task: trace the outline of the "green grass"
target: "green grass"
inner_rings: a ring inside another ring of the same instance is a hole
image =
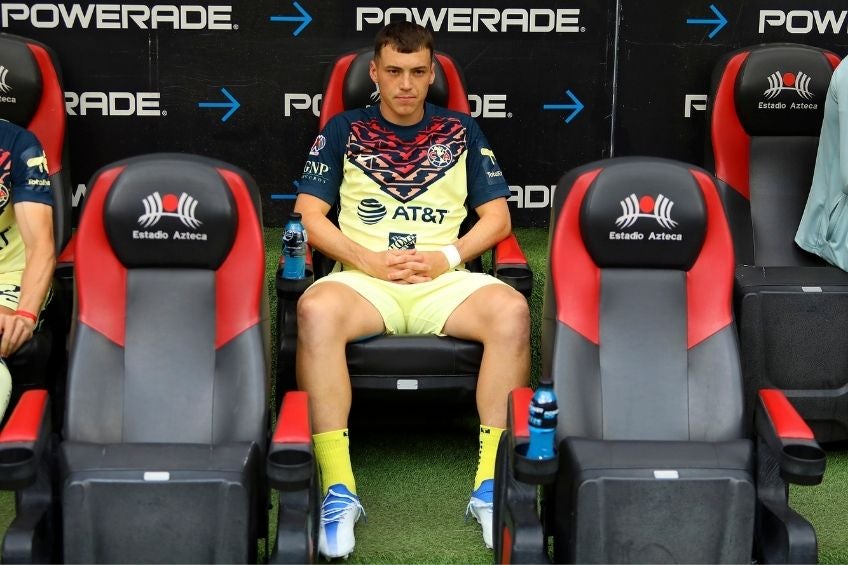
[[[351,427],[351,453],[357,484],[368,518],[357,526],[357,546],[348,563],[492,563],[492,552],[483,547],[478,524],[472,519],[466,523],[463,518],[476,464],[477,434],[473,408],[467,405],[446,406],[442,403],[430,410],[420,410],[391,401],[386,405],[358,405],[355,398]],[[815,487],[791,487],[792,506],[813,522],[818,532],[820,560],[824,563],[848,563],[848,530],[844,516],[848,507],[848,451],[842,445],[840,450],[830,452],[824,483]],[[538,380],[541,305],[544,286],[547,231],[542,229],[516,229],[534,272],[534,292],[531,298],[533,359],[533,381]],[[269,272],[273,274],[279,250],[280,229],[268,229],[265,233]],[[0,496],[0,535],[13,517],[13,495],[3,492]],[[373,417],[375,408],[383,412],[378,419]],[[269,276],[269,290],[273,297],[273,280]],[[277,303],[271,298],[272,313]]]

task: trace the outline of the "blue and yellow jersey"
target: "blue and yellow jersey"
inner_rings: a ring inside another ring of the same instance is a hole
[[[510,192],[493,152],[477,124],[470,116],[427,104],[421,123],[411,126],[397,126],[383,119],[377,106],[345,112],[331,119],[312,145],[299,186],[299,192],[316,196],[331,205],[339,205],[339,225],[342,232],[356,242],[373,251],[381,251],[389,248],[435,250],[456,240],[460,226],[467,214],[466,204],[472,209],[494,199],[509,196]]]
[[[0,273],[4,273],[23,270],[25,262],[25,249],[17,226],[13,205],[18,202],[29,201],[52,205],[53,201],[51,190],[47,161],[43,150],[35,135],[27,130],[5,121],[0,120]]]

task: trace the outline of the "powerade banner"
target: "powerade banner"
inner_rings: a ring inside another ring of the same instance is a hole
[[[848,55],[848,5],[845,1],[787,0],[728,1],[717,0],[713,2],[664,2],[661,10],[638,6],[639,2],[623,2],[618,41],[617,103],[615,109],[614,154],[618,156],[633,155],[663,156],[702,165],[707,141],[706,109],[712,70],[718,59],[727,52],[754,44],[780,42],[801,43],[829,49],[841,57]]]
[[[62,64],[69,122],[71,169],[76,205],[81,204],[91,173],[112,161],[143,153],[180,150],[226,160],[252,173],[261,188],[266,225],[281,225],[291,206],[294,188],[317,130],[323,84],[329,64],[341,53],[371,45],[375,32],[387,22],[410,18],[434,31],[437,48],[451,54],[463,69],[472,109],[495,152],[513,193],[510,203],[514,225],[547,225],[552,190],[565,170],[610,155],[658,155],[700,163],[703,155],[706,97],[712,65],[726,51],[754,43],[788,41],[828,47],[843,57],[848,51],[848,10],[842,1],[713,1],[647,2],[635,0],[480,0],[446,1],[283,0],[172,2],[0,2],[0,30],[40,40],[55,49]]]

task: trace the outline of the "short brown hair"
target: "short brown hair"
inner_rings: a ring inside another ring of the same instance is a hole
[[[433,55],[433,37],[429,30],[415,23],[408,21],[397,21],[388,24],[376,34],[374,48],[374,58],[378,57],[383,47],[388,45],[401,53],[411,53],[426,49]]]

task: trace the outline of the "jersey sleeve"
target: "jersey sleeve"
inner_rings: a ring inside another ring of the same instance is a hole
[[[489,144],[482,131],[474,120],[470,119],[467,126],[468,151],[467,156],[468,202],[472,209],[500,197],[509,197],[511,193],[502,171]]]
[[[309,151],[302,175],[298,183],[298,194],[308,194],[319,198],[332,206],[336,203],[343,175],[347,129],[341,115],[332,118],[315,139]]]
[[[11,176],[12,182],[12,202],[15,203],[27,201],[53,205],[53,199],[47,157],[35,135],[28,131],[24,130],[17,136],[14,146]]]

